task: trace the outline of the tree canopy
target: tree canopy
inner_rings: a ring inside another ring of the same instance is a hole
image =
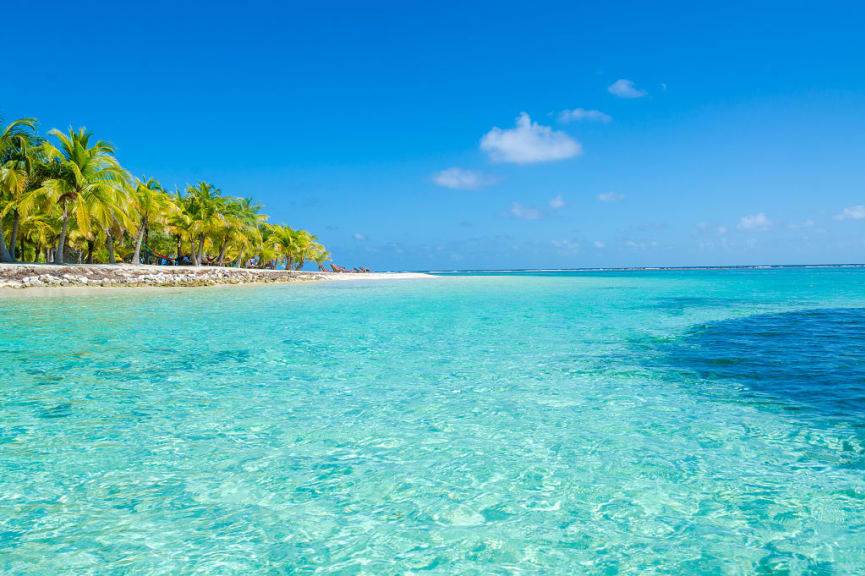
[[[0,120],[0,262],[20,261],[65,263],[126,262],[170,265],[175,264],[301,269],[307,261],[316,263],[321,271],[331,256],[309,231],[270,223],[255,199],[229,196],[209,182],[203,181],[169,192],[156,179],[132,175],[118,162],[114,146],[84,129],[51,130],[46,139],[38,134],[36,119],[24,118],[5,124]]]

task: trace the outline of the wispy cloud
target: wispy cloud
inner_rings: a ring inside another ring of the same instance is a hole
[[[625,243],[626,246],[635,250],[645,250],[649,248],[654,248],[658,246],[657,241],[641,241],[627,240]]]
[[[608,191],[610,192],[601,193],[596,196],[597,200],[604,202],[617,202],[621,201],[625,199],[625,194],[614,192],[616,191]]]
[[[601,249],[605,248],[606,244],[604,242],[598,241],[594,241],[593,244],[596,248]]]
[[[518,202],[513,202],[510,209],[511,214],[517,218],[533,220],[541,218],[541,212],[536,208],[523,205]]]
[[[608,92],[620,98],[629,99],[634,99],[646,96],[648,93],[644,90],[636,88],[636,87],[633,81],[626,79],[619,79],[608,87]]]
[[[570,110],[565,110],[559,113],[558,118],[559,121],[564,123],[575,122],[590,122],[609,123],[612,119],[610,116],[598,110],[592,110],[581,108],[577,108]]]
[[[865,205],[858,205],[844,208],[842,212],[836,215],[836,219],[841,221],[846,220],[854,220],[865,219]]]
[[[363,241],[367,239],[367,237],[363,234],[359,233],[355,233],[354,232],[353,237],[355,240]]]
[[[561,253],[578,253],[580,250],[580,244],[577,242],[565,239],[563,240],[553,240],[552,243],[555,248]]]
[[[708,222],[698,222],[697,225],[698,230],[703,233],[709,233],[713,232],[718,235],[721,236],[725,235],[728,231],[726,226],[721,225],[715,226]]]
[[[557,210],[563,208],[567,203],[561,195],[557,195],[557,196],[549,200],[549,205],[553,210]]]
[[[466,170],[456,167],[452,167],[436,173],[433,177],[433,182],[439,186],[452,189],[463,189],[468,190],[477,189],[494,183],[495,179],[479,171]]]
[[[807,219],[803,221],[796,223],[792,223],[788,224],[788,228],[793,229],[800,229],[811,228],[815,226],[815,222],[811,219]]]
[[[757,231],[768,231],[772,226],[772,221],[767,217],[765,213],[761,212],[756,214],[745,216],[740,219],[739,226],[742,230]]]
[[[528,114],[523,113],[517,118],[515,129],[503,129],[496,127],[482,137],[480,146],[483,151],[487,153],[493,162],[524,164],[555,161],[573,157],[582,153],[581,144],[563,132],[532,122]]]

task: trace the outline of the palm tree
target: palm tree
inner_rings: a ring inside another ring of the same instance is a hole
[[[302,268],[306,260],[316,253],[319,248],[324,248],[315,242],[316,237],[304,230],[295,230],[288,226],[271,226],[271,242],[277,251],[285,260],[285,269],[290,270],[298,270]]]
[[[310,259],[317,264],[319,271],[326,271],[325,263],[332,260],[331,255],[328,251],[325,250],[324,246],[318,243],[313,243],[313,253]]]
[[[33,261],[38,262],[43,249],[51,244],[56,234],[56,228],[57,224],[56,220],[49,215],[39,213],[34,214],[23,214],[21,218],[20,229],[20,239],[21,245],[20,258],[23,259],[26,257],[24,246],[25,241],[33,246],[34,250]]]
[[[238,239],[245,224],[243,220],[243,216],[240,205],[236,199],[232,198],[220,198],[219,206],[217,207],[218,217],[215,221],[214,237],[219,241],[219,247],[217,261],[217,265],[222,265],[224,261],[226,251],[230,242]]]
[[[293,266],[294,258],[296,252],[295,237],[295,231],[287,225],[275,225],[271,227],[270,240],[277,253],[285,258],[285,270],[291,270]]]
[[[4,163],[17,155],[21,148],[31,141],[35,133],[37,122],[35,118],[22,118],[12,122],[4,127],[2,125],[2,118],[0,118],[0,162]]]
[[[123,198],[123,186],[128,183],[128,174],[121,168],[114,155],[114,148],[108,143],[101,140],[91,144],[92,134],[81,128],[76,132],[70,128],[67,135],[55,129],[48,132],[59,140],[59,146],[50,145],[45,149],[57,175],[47,180],[33,194],[41,194],[61,209],[61,226],[54,262],[62,265],[70,218],[74,215],[79,231],[85,236],[90,236],[91,224],[91,210],[95,211],[94,215],[107,230],[116,223],[107,221],[109,213],[116,218]]]
[[[199,267],[203,262],[205,241],[210,233],[220,226],[222,222],[220,208],[222,201],[220,190],[201,180],[196,186],[189,186],[184,201],[184,208],[190,220],[190,226],[188,231],[191,235],[193,264]]]
[[[261,231],[260,226],[268,217],[260,213],[263,206],[250,198],[241,198],[236,200],[236,212],[241,227],[233,237],[234,244],[238,250],[238,256],[235,264],[239,268],[243,266],[243,258],[245,250],[249,247],[261,243]]]
[[[7,215],[9,211],[14,209],[17,203],[15,199],[19,197],[24,187],[25,176],[22,170],[16,168],[11,161],[4,165],[0,166],[0,193],[5,204],[0,212],[0,262],[15,262],[14,252],[15,238],[14,223],[11,241],[12,252],[7,248],[3,220]]]
[[[166,223],[169,237],[175,239],[176,243],[175,264],[179,264],[183,257],[182,251],[183,247],[183,238],[189,231],[192,225],[192,220],[187,210],[187,201],[186,197],[182,192],[175,188],[174,192],[169,195],[174,206],[173,210],[169,213]]]
[[[294,269],[298,270],[302,269],[305,263],[306,259],[310,257],[314,252],[315,237],[305,230],[298,230],[294,232],[294,244],[295,250],[293,255],[296,262]]]
[[[122,238],[123,233],[133,226],[132,219],[129,214],[131,205],[124,185],[112,188],[108,188],[104,191],[96,190],[82,196],[87,205],[87,211],[90,217],[91,225],[95,224],[104,233],[109,264],[115,264],[115,239]],[[79,226],[78,231],[82,237],[88,238],[93,235],[92,225],[90,229],[82,230]]]
[[[278,259],[281,253],[280,247],[276,241],[277,233],[281,227],[276,225],[266,224],[260,225],[260,240],[255,247],[257,255],[257,268],[274,267],[273,261]]]
[[[25,198],[41,186],[43,181],[51,176],[50,169],[46,159],[45,144],[38,136],[33,136],[30,141],[24,144],[17,159],[9,160],[0,170],[0,180],[5,188],[8,202],[0,211],[0,218],[5,218],[10,212],[12,216],[12,227],[9,245],[9,251],[12,261],[16,260],[17,243],[21,221],[24,216],[22,209]]]
[[[141,180],[136,178],[130,197],[132,206],[138,217],[138,229],[135,241],[135,249],[131,260],[133,264],[139,264],[141,246],[145,236],[149,236],[150,225],[154,223],[163,224],[167,223],[168,218],[174,211],[176,207],[170,196],[166,193],[157,180],[151,179]]]
[[[14,262],[16,238],[19,219],[17,215],[17,205],[23,192],[27,186],[27,176],[26,169],[20,165],[25,160],[27,148],[38,140],[35,134],[36,120],[32,118],[23,118],[12,122],[4,127],[0,124],[0,200],[2,200],[0,216],[0,262]],[[5,233],[3,226],[3,219],[11,209],[15,213],[11,241],[11,252],[7,247]]]

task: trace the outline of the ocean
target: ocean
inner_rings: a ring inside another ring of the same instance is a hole
[[[421,574],[464,575],[755,574],[834,575],[865,573],[865,269],[785,269],[605,272],[446,276],[423,279],[181,289],[0,300],[0,574]]]

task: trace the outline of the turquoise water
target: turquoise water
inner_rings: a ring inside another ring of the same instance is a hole
[[[569,274],[221,288],[0,301],[0,573],[7,574],[865,574],[865,273],[862,269]]]

